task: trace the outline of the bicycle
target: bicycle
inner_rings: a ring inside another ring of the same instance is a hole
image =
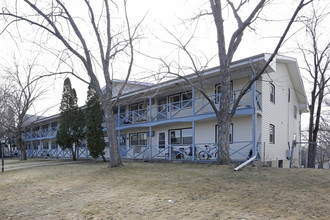
[[[200,151],[198,154],[198,158],[201,160],[210,160],[208,159],[212,158],[216,159],[218,156],[217,146],[215,145],[212,146],[214,147],[210,147],[210,145],[204,145],[205,149],[205,150]]]

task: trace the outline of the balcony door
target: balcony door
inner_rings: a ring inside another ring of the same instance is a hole
[[[157,119],[166,119],[167,117],[167,113],[166,98],[158,100],[158,110]]]
[[[120,150],[120,156],[125,156],[127,155],[127,151],[126,138],[126,134],[122,134],[121,136],[120,134],[120,144],[119,148]]]

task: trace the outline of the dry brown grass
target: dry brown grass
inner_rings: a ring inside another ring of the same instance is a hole
[[[256,168],[248,167],[235,173],[231,167],[201,164],[132,163],[127,161],[124,168],[108,169],[107,164],[91,162],[87,163],[41,167],[11,171],[6,172],[0,175],[0,219],[276,219],[327,219],[330,215],[330,170],[290,169]]]

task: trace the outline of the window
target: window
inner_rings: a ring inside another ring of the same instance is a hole
[[[51,149],[57,149],[57,145],[55,141],[52,141]]]
[[[290,88],[288,88],[288,102],[290,102]]]
[[[140,153],[141,151],[141,147],[143,147],[147,146],[147,133],[145,132],[141,133],[131,133],[130,136],[130,145],[134,147],[134,153]]]
[[[140,133],[131,133],[130,136],[130,145],[139,146],[146,146],[147,144],[147,132],[144,132]]]
[[[180,96],[181,98],[180,94],[176,94],[176,95],[169,96],[169,102],[171,105],[171,109],[173,110],[180,109]]]
[[[294,105],[294,118],[297,119],[297,107],[298,106]]]
[[[57,122],[52,122],[51,124],[51,128],[53,131],[57,130]]]
[[[182,93],[182,108],[187,108],[192,107],[192,92],[185,92],[187,93]]]
[[[42,147],[43,145],[43,150],[48,150],[49,149],[48,142],[46,141],[41,144],[43,144]]]
[[[169,104],[171,104],[171,110],[176,110],[182,108],[188,108],[192,107],[192,92],[190,91],[191,92],[186,92],[169,96]]]
[[[147,144],[147,133],[139,133],[138,136],[138,141],[139,145],[141,145],[146,146]]]
[[[192,133],[192,129],[182,129],[182,143],[185,144],[192,144],[192,135],[193,137]]]
[[[216,104],[220,103],[220,84],[216,84],[215,87],[215,91],[216,97],[215,102]],[[230,91],[231,101],[235,100],[234,99],[235,93],[234,95],[233,86],[233,81],[230,81]]]
[[[269,134],[269,141],[271,144],[275,144],[275,126],[271,124],[270,123]]]
[[[233,143],[233,123],[230,124],[229,133],[229,142],[232,143]],[[218,127],[216,124],[215,129],[215,142],[218,143]]]
[[[146,121],[148,117],[147,116],[147,112],[148,104],[146,102],[143,102],[139,103],[130,105],[130,119],[132,122],[141,121]],[[119,113],[122,115],[124,115],[124,110],[120,109],[121,112]]]
[[[34,150],[38,150],[39,146],[38,147],[38,143],[34,142],[33,144],[33,148]]]
[[[170,143],[173,144],[181,144],[181,131],[179,130],[171,130],[170,133]]]
[[[270,85],[270,101],[275,104],[275,87],[271,82]]]
[[[181,129],[171,130],[169,131],[170,137],[170,144],[176,145],[181,144],[192,144],[192,139],[193,133],[191,128],[187,128],[185,129]]]

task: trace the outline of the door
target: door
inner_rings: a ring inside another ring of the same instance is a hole
[[[158,132],[158,149],[159,155],[160,157],[164,157],[165,155],[168,151],[169,150],[165,150],[166,146],[166,132],[161,131],[163,132]]]
[[[120,134],[120,145],[119,147],[120,151],[120,156],[127,156],[127,151],[126,138],[126,134],[122,134],[121,136]]]
[[[167,117],[167,111],[166,98],[158,100],[158,110],[157,119],[166,119]]]

